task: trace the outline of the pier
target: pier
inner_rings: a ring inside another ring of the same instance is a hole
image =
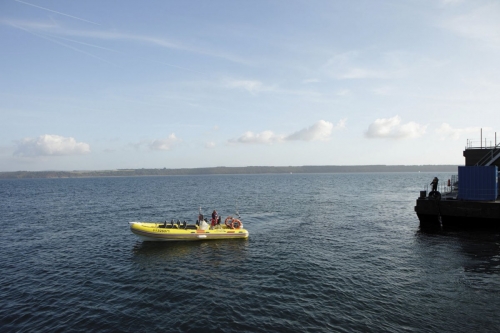
[[[466,228],[500,228],[500,192],[498,179],[499,177],[498,170],[500,166],[500,144],[490,145],[491,146],[482,145],[482,139],[480,147],[468,144],[463,152],[465,159],[465,166],[458,167],[459,174],[450,178],[445,185],[440,187],[438,192],[429,192],[427,188],[421,192],[416,202],[415,211],[422,227]]]

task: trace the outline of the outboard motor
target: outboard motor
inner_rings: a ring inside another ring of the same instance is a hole
[[[185,220],[183,222],[183,228],[186,229],[187,224]]]
[[[174,220],[172,219],[170,224],[171,224],[172,229],[174,225]]]

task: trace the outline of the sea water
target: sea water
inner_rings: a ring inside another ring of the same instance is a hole
[[[449,174],[407,173],[367,173],[363,174],[306,174],[236,175],[0,180],[1,245],[0,250],[0,332],[117,332],[489,332],[500,331],[500,233],[493,231],[422,231],[413,208],[420,191],[435,177],[449,179]],[[173,243],[142,243],[129,229],[128,221],[162,221],[174,219],[194,223],[200,208],[207,218],[215,208],[224,219],[238,210],[250,239]]]

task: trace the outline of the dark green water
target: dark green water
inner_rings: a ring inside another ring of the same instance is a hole
[[[424,173],[311,174],[64,179],[0,180],[0,208],[2,239],[0,250],[0,331],[5,332],[107,331],[143,332],[500,332],[500,233],[492,231],[448,231],[422,232],[413,209],[420,191],[436,175]],[[250,235],[248,240],[207,241],[191,243],[142,243],[128,229],[128,221],[196,220],[200,205],[207,216],[215,208],[224,218],[237,208]],[[441,179],[449,179],[449,174],[436,174]]]

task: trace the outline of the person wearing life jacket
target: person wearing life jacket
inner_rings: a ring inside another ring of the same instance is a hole
[[[212,214],[211,224],[211,228],[215,227],[215,226],[217,223],[218,219],[218,215],[215,209]]]

